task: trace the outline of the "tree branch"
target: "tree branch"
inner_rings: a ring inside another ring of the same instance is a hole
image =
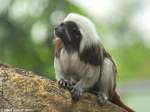
[[[2,64],[0,64],[0,112],[12,111],[15,112],[123,112],[123,110],[119,107],[111,103],[106,104],[108,105],[103,106],[99,106],[96,99],[96,96],[93,95],[89,93],[85,93],[81,98],[80,100],[76,102],[72,100],[69,91],[65,90],[66,89],[59,88],[56,82],[42,77],[34,74],[33,72],[24,70],[23,69],[13,68],[7,66]]]

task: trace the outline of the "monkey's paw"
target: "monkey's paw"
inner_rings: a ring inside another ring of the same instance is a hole
[[[98,101],[99,105],[103,106],[104,105],[107,103],[108,99],[108,98],[105,94],[101,93],[99,93],[97,97],[98,97]]]
[[[79,87],[75,86],[74,86],[71,91],[72,96],[73,100],[77,100],[75,101],[79,100],[80,96],[82,96],[83,92],[83,89]]]
[[[68,89],[70,90],[72,87],[73,86],[69,83],[70,82],[64,79],[60,79],[58,82],[59,86],[63,88]]]

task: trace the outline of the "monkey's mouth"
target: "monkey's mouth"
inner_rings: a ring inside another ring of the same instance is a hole
[[[64,44],[63,40],[61,36],[56,35],[56,32],[55,35],[55,42],[59,42],[58,41]]]
[[[54,41],[56,43],[61,43],[59,42],[64,43],[61,36],[60,37],[59,31],[58,33],[55,29],[54,34],[55,38]]]
[[[55,39],[55,43],[60,43],[64,44],[63,33],[64,32],[60,32],[56,27],[54,31]]]
[[[61,40],[62,41],[61,37],[55,36],[55,40]]]
[[[62,39],[63,32],[62,34],[62,32],[57,29],[59,28],[55,28],[55,29],[54,33],[56,38],[58,38]]]

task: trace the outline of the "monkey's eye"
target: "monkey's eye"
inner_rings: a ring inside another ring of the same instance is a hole
[[[60,26],[63,26],[64,24],[65,23],[61,23]]]
[[[78,29],[75,27],[73,27],[73,31],[77,31]]]
[[[76,35],[76,38],[80,38],[80,35]]]

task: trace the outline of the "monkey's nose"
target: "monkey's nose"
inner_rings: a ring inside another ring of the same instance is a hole
[[[55,32],[57,32],[62,33],[64,29],[62,25],[61,27],[59,24],[59,26],[55,28]]]
[[[56,36],[61,37],[62,37],[63,33],[63,27],[59,26],[57,27],[55,27],[55,32]]]

